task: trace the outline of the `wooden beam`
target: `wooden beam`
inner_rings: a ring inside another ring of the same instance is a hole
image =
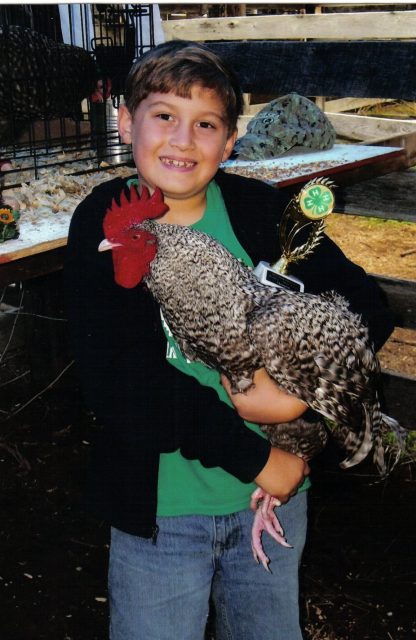
[[[395,418],[405,428],[414,430],[416,427],[416,404],[414,400],[416,396],[416,378],[388,370],[382,370],[382,387],[383,409],[387,414]]]
[[[334,127],[339,136],[353,140],[357,140],[366,141],[367,144],[374,140],[411,133],[416,133],[416,120],[405,120],[365,116],[350,114],[333,113],[326,111],[326,115]]]
[[[323,111],[325,111],[326,96],[315,96],[315,104]],[[319,5],[317,5],[313,6],[313,4],[309,11],[307,7],[306,13],[313,13],[316,15],[322,15],[322,7]]]
[[[315,99],[315,103],[320,110],[323,111],[325,110],[326,100],[325,96],[316,96]]]
[[[349,186],[371,179],[394,172],[405,170],[409,166],[403,152],[394,157],[391,157],[377,164],[368,164],[361,166],[354,167],[347,171],[334,175],[334,179],[339,187]],[[409,220],[408,216],[402,217],[398,215],[397,218],[393,216],[386,216],[378,215],[370,210],[366,212],[358,214],[369,217],[390,217],[399,220]],[[348,214],[352,212],[336,208],[336,212],[344,213]]]
[[[339,98],[341,99],[327,100],[325,108],[327,112],[338,113],[359,109],[363,107],[378,104],[381,102],[385,103],[388,102],[395,102],[395,99],[367,98]]]
[[[395,317],[395,326],[410,329],[416,329],[416,282],[412,280],[403,280],[385,276],[371,274],[383,291],[387,299],[390,309],[394,311]]]
[[[397,39],[415,39],[416,29],[416,10],[411,11],[387,12],[368,12],[320,14],[309,14],[218,18],[164,21],[162,25],[166,40],[181,39],[197,41],[231,40],[324,39],[334,40]]]
[[[11,261],[20,260],[21,258],[25,258],[32,255],[52,253],[54,249],[57,249],[66,245],[67,241],[66,235],[61,237],[31,245],[30,246],[20,247],[15,250],[7,251],[7,254],[0,253],[0,266]]]
[[[0,268],[0,287],[4,287],[10,284],[31,279],[58,271],[62,269],[66,248],[64,246],[38,254],[34,254],[20,259],[7,262],[2,262]]]
[[[339,186],[336,193],[336,212],[356,216],[380,218],[386,220],[406,221],[416,223],[416,210],[414,204],[414,195],[416,191],[416,171],[412,169],[406,169],[393,172],[350,185]]]
[[[239,117],[237,122],[238,136],[239,137],[243,136],[246,132],[248,123],[249,123],[253,116],[251,115],[243,115]]]
[[[269,103],[258,103],[256,104],[250,104],[244,105],[244,114],[242,115],[252,117],[256,114],[264,107]]]
[[[223,56],[235,69],[240,79],[244,92],[264,92],[265,86],[269,94],[282,95],[294,91],[305,96],[337,96],[391,98],[410,100],[416,99],[416,89],[414,63],[416,56],[416,42],[395,41],[325,42],[300,42],[282,41],[262,42],[234,42],[208,43],[208,47]]]
[[[404,153],[402,167],[411,167],[416,165],[416,132],[382,137],[378,139],[373,139],[371,142],[371,146],[379,146],[398,147],[402,149]],[[364,141],[358,144],[369,145],[368,141]]]

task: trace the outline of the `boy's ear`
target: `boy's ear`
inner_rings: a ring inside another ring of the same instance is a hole
[[[132,117],[126,106],[124,104],[119,106],[118,115],[118,130],[124,144],[131,144],[132,140],[131,134],[132,128]]]
[[[228,159],[232,152],[237,138],[238,136],[238,131],[236,128],[235,130],[227,140],[223,153],[222,160],[222,162],[224,162]]]

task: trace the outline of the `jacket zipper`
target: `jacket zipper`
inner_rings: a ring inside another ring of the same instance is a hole
[[[159,533],[159,527],[157,524],[153,527],[152,531],[152,535],[151,537],[153,546],[154,545],[156,545],[158,533]]]

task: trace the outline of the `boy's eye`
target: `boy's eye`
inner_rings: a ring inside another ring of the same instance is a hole
[[[199,122],[199,127],[204,128],[215,128],[215,126],[211,123],[206,121],[203,121]]]
[[[157,114],[157,117],[163,120],[168,121],[173,117],[170,114],[166,113],[159,113],[161,114]]]

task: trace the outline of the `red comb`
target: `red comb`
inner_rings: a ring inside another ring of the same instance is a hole
[[[130,185],[129,198],[123,189],[120,196],[120,204],[113,198],[111,206],[107,211],[103,223],[104,233],[106,238],[110,241],[115,232],[119,232],[121,227],[128,229],[141,224],[144,220],[159,217],[168,211],[169,207],[164,203],[162,190],[156,187],[151,197],[147,187],[142,186],[142,195],[140,196],[135,185]]]

